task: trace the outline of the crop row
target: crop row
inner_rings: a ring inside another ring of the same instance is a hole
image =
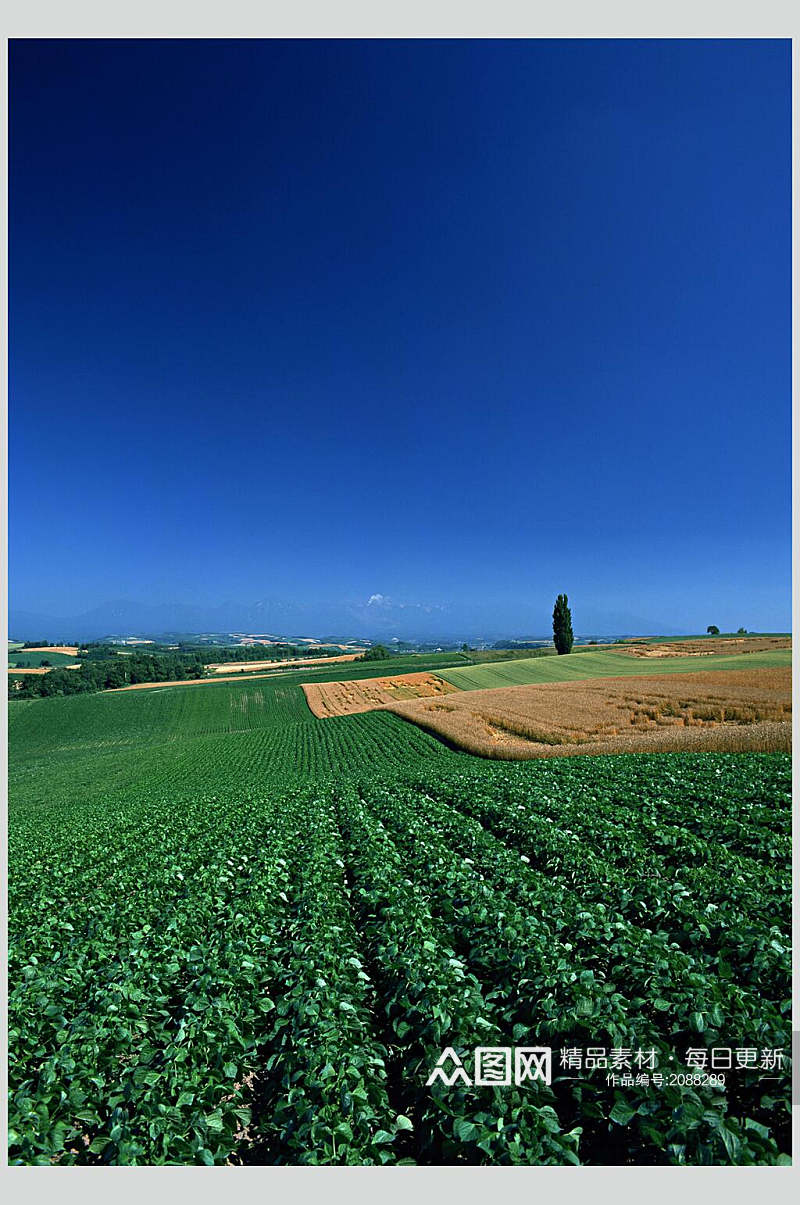
[[[501,803],[484,790],[446,791],[447,800],[527,856],[531,866],[579,890],[584,901],[600,903],[621,916],[660,930],[683,946],[705,953],[710,960],[736,963],[746,981],[767,992],[788,981],[791,952],[775,916],[790,887],[789,866],[780,867],[735,855],[722,859],[723,867],[685,867],[684,848],[693,841],[689,833],[683,842],[677,829],[674,842],[654,846],[634,829],[627,832],[620,820],[610,822],[586,809],[581,822],[565,816],[562,828],[522,803]]]
[[[499,1163],[578,1162],[576,1151],[580,1127],[565,1132],[553,1107],[553,1093],[535,1084],[533,1091],[488,1089],[476,1093],[459,1080],[449,1089],[438,1081],[428,1088],[427,1079],[445,1048],[503,1044],[504,1032],[490,995],[456,955],[451,938],[434,918],[424,890],[408,874],[408,865],[387,834],[383,824],[366,809],[354,790],[337,791],[339,814],[346,839],[353,895],[370,964],[374,969],[406,1111],[413,1120],[415,1157],[420,1162],[466,1161]]]
[[[756,1034],[766,1043],[788,1044],[788,1023],[777,1006],[723,981],[670,944],[663,935],[632,926],[602,906],[588,904],[566,888],[531,870],[517,853],[472,822],[424,795],[377,789],[363,791],[399,846],[411,876],[428,893],[438,915],[449,918],[453,933],[481,981],[493,983],[506,997],[505,1032],[536,1034],[540,1041],[615,1046],[654,1044],[665,1060],[681,1045],[713,1044],[722,1034]],[[667,1110],[679,1107],[688,1127],[661,1124],[660,1135],[696,1159],[713,1151],[716,1142],[695,1125],[702,1101],[690,1098],[676,1101],[665,1094],[660,1101]],[[594,1085],[577,1085],[582,1123],[610,1114],[600,1103],[591,1107],[586,1098]],[[639,1102],[643,1118],[639,1142],[652,1144],[651,1096]],[[706,1119],[720,1141],[727,1137],[724,1107]],[[757,1084],[745,1100],[757,1125],[763,1124]],[[595,1143],[606,1139],[595,1133]]]
[[[11,1159],[23,1163],[357,1163],[782,1162],[787,1148],[788,1081],[741,1070],[716,1087],[610,1088],[603,1072],[580,1076],[557,1066],[561,1046],[653,1047],[662,1068],[689,1046],[789,1047],[787,757],[621,757],[497,766],[454,754],[394,716],[380,714],[314,722],[285,685],[251,683],[167,706],[156,695],[142,712],[138,737],[94,695],[75,700],[98,725],[81,731],[66,712],[62,743],[29,730],[27,754],[15,759],[9,846]],[[442,1050],[519,1044],[554,1047],[554,1083],[502,1088],[426,1082]]]
[[[126,857],[119,848],[101,864],[94,884],[84,880],[85,895],[62,892],[30,862],[27,893],[18,885],[10,921],[11,1157],[24,1162],[216,1162],[226,1158],[247,1118],[239,1084],[254,1054],[265,1015],[274,1008],[268,990],[277,976],[274,963],[281,913],[273,903],[293,878],[299,835],[269,801],[241,801],[224,809],[219,800],[199,800],[194,809],[167,810],[159,840],[154,831]],[[36,908],[37,926],[25,925],[23,912]],[[207,823],[214,809],[221,823]]]

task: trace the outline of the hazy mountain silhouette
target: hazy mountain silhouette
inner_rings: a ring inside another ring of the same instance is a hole
[[[550,613],[547,606],[518,604],[513,610],[520,616],[517,622],[509,606],[498,609],[482,603],[431,604],[396,602],[383,594],[374,594],[367,600],[309,603],[267,598],[250,604],[227,602],[217,606],[175,603],[154,605],[131,600],[113,600],[74,616],[57,616],[12,609],[9,616],[9,636],[13,639],[88,640],[111,636],[158,636],[174,633],[246,632],[276,636],[302,636],[428,640],[451,638],[541,638],[550,635]],[[597,635],[677,633],[676,627],[631,614],[611,613],[587,608],[574,612],[576,634]]]

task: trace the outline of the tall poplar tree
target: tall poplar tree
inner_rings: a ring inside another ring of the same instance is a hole
[[[573,635],[571,613],[568,603],[567,594],[559,594],[556,600],[553,613],[553,631],[556,650],[559,655],[570,653],[573,645]]]

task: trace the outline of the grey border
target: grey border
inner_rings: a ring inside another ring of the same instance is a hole
[[[516,0],[406,0],[401,4],[383,0],[305,0],[300,4],[229,0],[218,7],[187,0],[140,0],[123,8],[94,0],[6,0],[0,19],[2,40],[2,239],[0,259],[0,304],[4,321],[0,466],[5,494],[0,527],[3,589],[0,593],[0,611],[7,630],[7,476],[8,40],[17,37],[102,37],[223,38],[239,37],[530,38],[567,37],[598,38],[791,38],[793,42],[793,315],[798,315],[798,199],[800,192],[797,115],[799,6],[789,0],[675,0],[658,8],[629,0],[573,0],[569,7],[539,7]],[[231,1190],[296,1195],[304,1189],[338,1199],[371,1201],[378,1190],[385,1201],[403,1200],[411,1192],[428,1200],[484,1198],[502,1192],[514,1205],[525,1192],[567,1193],[567,1175],[581,1201],[611,1199],[646,1193],[650,1201],[705,1200],[711,1191],[746,1200],[766,1191],[775,1202],[794,1200],[800,1185],[800,1107],[793,1108],[793,1168],[386,1168],[377,1183],[374,1169],[224,1168],[0,1168],[0,1181],[12,1202],[49,1192],[66,1202],[106,1201],[108,1197],[135,1200],[145,1191],[158,1200],[189,1192],[203,1200]],[[3,841],[1,867],[3,882],[2,976],[5,1002],[7,953],[6,844],[7,798],[7,701],[4,697],[1,749]],[[796,358],[793,346],[793,548],[798,542],[800,435]],[[3,1105],[0,1158],[5,1159],[7,1120],[6,1009],[2,1009]],[[793,655],[794,748],[800,736],[800,655],[795,641]],[[796,839],[800,817],[800,785],[793,775],[794,883],[800,876]],[[800,630],[798,558],[793,556],[793,632]],[[793,1029],[800,1029],[797,994],[800,958],[794,945]],[[797,933],[800,901],[795,887],[792,920]],[[236,1176],[235,1184],[218,1178],[228,1174]]]

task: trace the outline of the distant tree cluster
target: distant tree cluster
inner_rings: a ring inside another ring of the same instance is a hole
[[[87,660],[94,661],[102,661],[109,660],[120,655],[119,646],[98,642],[91,642],[79,648],[78,655],[82,662]]]
[[[27,641],[23,643],[22,648],[25,649],[50,647],[49,641],[45,640],[36,640],[32,641]]]
[[[383,644],[374,644],[364,654],[362,660],[367,661],[381,661],[390,659],[392,655],[388,649]]]
[[[339,655],[342,651],[338,646],[297,646],[282,642],[266,644],[262,643],[244,645],[215,647],[211,649],[207,646],[198,646],[185,643],[180,644],[180,652],[202,655],[207,659],[213,659],[214,663],[242,662],[260,660],[291,660],[324,655]],[[209,658],[209,653],[213,653],[213,658]]]
[[[161,655],[134,653],[129,656],[118,656],[105,660],[85,661],[76,669],[55,668],[45,674],[25,676],[22,680],[11,679],[9,683],[9,696],[16,699],[57,696],[99,691],[145,682],[178,681],[205,676],[204,662],[194,655],[169,654]]]
[[[541,640],[535,641],[526,641],[510,639],[496,641],[491,647],[497,650],[531,650],[535,651],[546,647],[546,642]]]

